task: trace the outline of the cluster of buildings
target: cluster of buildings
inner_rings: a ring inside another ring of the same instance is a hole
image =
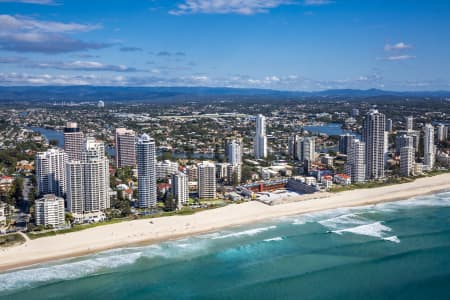
[[[390,147],[389,136],[392,132],[392,120],[387,119],[384,114],[375,109],[370,109],[364,117],[362,125],[361,136],[349,133],[339,136],[339,155],[346,157],[342,174],[335,174],[333,182],[340,184],[360,183],[373,180],[381,180],[387,177],[386,171],[388,170],[390,157]],[[414,118],[408,115],[405,119],[405,129],[397,131],[395,138],[395,152],[394,157],[398,159],[399,175],[404,177],[419,174],[425,171],[431,171],[435,166],[437,154],[440,161],[445,162],[448,155],[436,153],[436,144],[447,140],[448,128],[440,124],[435,127],[431,124],[424,124],[422,133],[414,129]],[[313,169],[311,164],[318,164],[317,154],[315,150],[314,137],[305,137],[293,134],[288,141],[288,152],[290,157],[301,162],[303,174],[321,174]],[[333,166],[333,158],[328,155],[322,155],[320,162],[327,166]],[[324,182],[331,181],[324,176],[331,176],[322,171],[323,175],[320,179]],[[423,153],[423,159],[419,160],[419,153]],[[354,115],[359,115],[359,111],[352,111]]]
[[[110,207],[109,161],[105,154],[105,147],[103,142],[84,136],[76,123],[68,122],[64,130],[64,149],[55,148],[36,154],[36,169],[38,192],[42,197],[37,201],[36,224],[57,226],[63,221],[61,212],[70,211],[78,222],[104,219],[103,211]],[[168,160],[158,162],[156,158],[157,148],[155,140],[146,134],[138,136],[135,131],[118,127],[115,131],[115,163],[117,168],[129,167],[136,169],[138,186],[137,207],[144,209],[157,207],[158,181],[169,179],[169,192],[179,208],[188,203],[190,191],[195,187],[199,199],[216,199],[217,183],[223,181],[235,186],[241,183],[242,176],[244,144],[242,138],[226,138],[225,151],[227,162],[217,163],[206,161],[185,167]],[[345,185],[386,178],[389,144],[389,134],[392,130],[392,121],[377,110],[371,109],[364,117],[361,136],[350,134],[341,135],[339,139],[339,152],[347,157],[342,173],[332,174],[315,170],[313,165],[318,163],[316,148],[316,137],[295,134],[288,138],[288,155],[300,163],[304,175],[314,176],[328,187],[333,183]],[[399,167],[401,176],[407,176],[433,169],[436,160],[435,127],[427,123],[423,128],[423,134],[414,130],[414,119],[408,116],[405,121],[405,130],[398,130],[395,141],[397,154],[400,158]],[[265,160],[268,156],[266,118],[260,114],[256,117],[256,128],[253,140],[253,155],[256,160]],[[447,127],[438,125],[437,130],[437,140],[447,140]],[[333,157],[326,155],[320,157],[320,163],[333,166]],[[419,145],[423,146],[423,162],[418,162]],[[353,110],[352,115],[359,116],[359,111]]]

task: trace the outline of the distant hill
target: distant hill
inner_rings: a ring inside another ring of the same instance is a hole
[[[133,100],[136,101],[153,101],[158,102],[169,99],[180,101],[210,99],[212,95],[217,97],[224,96],[233,96],[247,98],[251,97],[264,98],[274,98],[285,97],[290,98],[313,97],[347,97],[351,98],[370,97],[391,96],[414,97],[450,97],[450,91],[399,92],[393,91],[387,91],[376,89],[363,90],[345,89],[329,90],[314,92],[288,91],[282,91],[266,89],[246,89],[215,87],[133,87],[81,86],[16,86],[12,87],[0,87],[0,101],[91,101],[96,100],[119,101]],[[192,96],[197,96],[194,100]]]

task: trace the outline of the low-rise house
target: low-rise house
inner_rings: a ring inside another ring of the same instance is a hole
[[[336,184],[345,185],[350,185],[351,183],[351,177],[345,174],[336,174],[334,177],[334,181]]]

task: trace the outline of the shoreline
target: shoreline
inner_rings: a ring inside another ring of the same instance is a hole
[[[112,249],[153,244],[216,231],[230,227],[245,225],[287,216],[297,215],[340,208],[363,206],[395,201],[406,200],[413,197],[436,193],[450,189],[450,173],[423,178],[407,183],[380,187],[339,192],[325,197],[271,206],[254,201],[236,204],[183,216],[171,216],[152,219],[135,220],[91,228],[85,230],[31,240],[16,246],[0,249],[0,273],[41,263],[83,256]]]

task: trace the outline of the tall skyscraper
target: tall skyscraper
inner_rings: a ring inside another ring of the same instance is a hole
[[[115,136],[116,166],[118,168],[129,166],[134,168],[136,165],[136,136],[134,130],[129,130],[125,128],[116,128]]]
[[[399,154],[400,154],[402,148],[405,147],[410,147],[414,148],[414,138],[404,133],[398,133],[396,137],[396,153]]]
[[[424,166],[426,170],[432,170],[434,166],[435,160],[435,154],[434,133],[434,127],[430,124],[426,124],[424,128]]]
[[[180,207],[187,204],[189,200],[189,195],[188,176],[181,172],[172,175],[172,188],[173,196],[176,201],[177,205],[177,207]]]
[[[233,165],[238,165],[242,164],[242,157],[241,146],[236,140],[232,140],[228,145],[228,162]]]
[[[340,134],[339,141],[339,153],[344,154],[348,154],[349,144],[354,138],[355,140],[355,136],[349,133],[341,135]]]
[[[67,122],[66,126],[64,129],[64,149],[68,156],[68,160],[81,160],[81,153],[83,149],[84,139],[84,134],[80,130],[76,122]]]
[[[414,120],[413,116],[407,116],[405,119],[406,126],[406,130],[413,130],[414,128]]]
[[[442,142],[447,140],[447,134],[448,136],[447,127],[443,124],[439,124],[437,127],[437,140],[438,142]]]
[[[74,213],[80,214],[92,212],[98,212],[110,207],[109,190],[109,161],[105,155],[105,148],[103,143],[92,138],[88,138],[85,143],[84,148],[81,154],[81,159],[69,161],[66,165],[67,199],[68,210]]]
[[[138,185],[138,203],[139,207],[144,208],[155,207],[157,202],[156,171],[156,145],[154,139],[150,138],[147,134],[143,134],[138,138],[136,150],[137,150]]]
[[[257,117],[256,122],[256,133],[254,139],[254,152],[255,158],[259,159],[263,159],[267,157],[267,146],[266,125],[266,119],[263,115],[259,114]]]
[[[388,132],[392,132],[393,128],[393,123],[392,119],[387,119],[386,122],[386,127],[385,131]]]
[[[198,194],[200,199],[216,199],[216,173],[215,166],[212,162],[204,161],[198,165]]]
[[[311,162],[315,161],[316,152],[315,151],[315,138],[313,137],[303,137],[298,139],[297,144],[297,155],[298,159],[302,162],[306,160]]]
[[[345,173],[350,176],[353,183],[357,183],[364,182],[366,178],[366,162],[365,164],[366,157],[365,155],[366,147],[365,143],[361,141],[354,136],[353,138],[349,138],[347,157],[347,162],[345,166]]]
[[[300,137],[299,135],[295,134],[288,138],[288,154],[290,158],[294,160],[298,159],[297,154],[298,153],[297,148],[298,144],[297,144]]]
[[[37,153],[35,160],[36,175],[37,187],[39,195],[49,194],[53,194],[60,197],[64,197],[66,192],[66,180],[65,167],[68,160],[67,154],[63,150],[57,149],[50,149],[46,151]]]
[[[403,176],[410,176],[412,173],[414,161],[414,148],[411,146],[406,146],[401,148],[400,153],[400,174]]]
[[[377,111],[379,110],[371,109],[364,118],[362,139],[366,146],[366,179],[379,179],[384,178],[385,156],[385,115]]]

